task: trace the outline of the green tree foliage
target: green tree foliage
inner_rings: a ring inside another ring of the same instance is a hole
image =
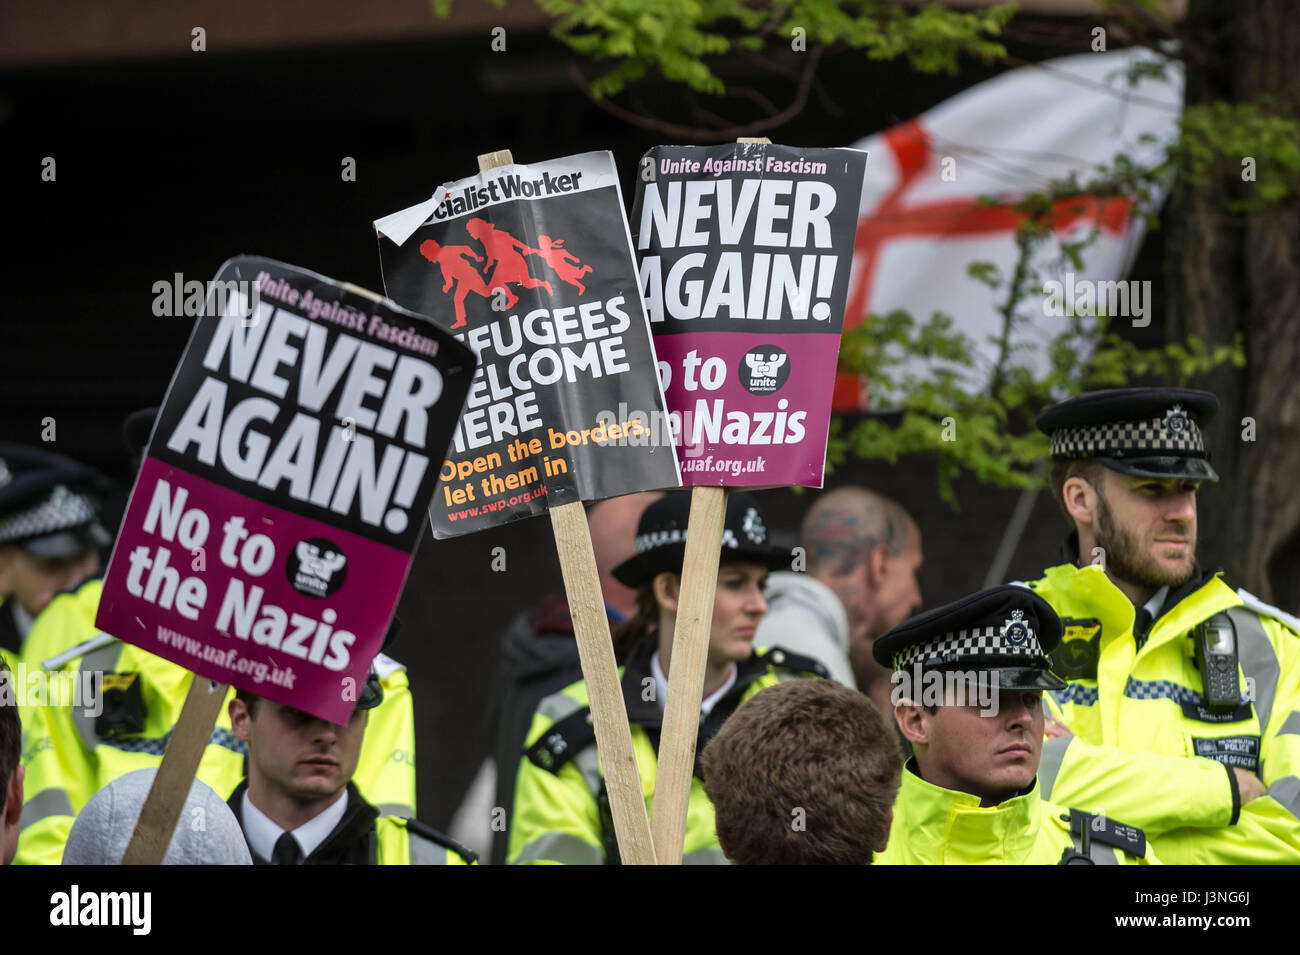
[[[704,94],[723,94],[727,89],[706,61],[739,50],[761,51],[772,44],[789,48],[800,32],[809,46],[859,49],[872,59],[889,60],[904,56],[916,71],[956,73],[961,54],[988,59],[1006,54],[997,37],[1015,11],[1012,4],[971,12],[952,11],[938,6],[912,8],[881,0],[791,0],[785,3],[747,2],[740,0],[535,0],[554,19],[551,34],[581,56],[613,67],[589,84],[593,96],[616,96],[629,84],[656,70],[663,78]],[[450,12],[453,0],[434,0],[434,11],[443,17]]]
[[[1033,263],[1052,236],[1051,213],[1060,202],[1094,203],[1117,195],[1135,199],[1134,212],[1156,228],[1155,200],[1178,176],[1191,183],[1252,182],[1231,207],[1242,214],[1257,212],[1300,190],[1300,121],[1271,101],[1190,106],[1182,114],[1179,137],[1160,163],[1145,168],[1123,154],[1082,182],[1074,176],[1012,200],[988,199],[987,204],[1011,206],[1021,217],[1015,236],[1017,259],[1009,275],[989,263],[971,263],[967,275],[997,292],[1001,328],[991,341],[998,358],[991,374],[977,363],[978,346],[945,314],[919,320],[904,310],[870,317],[842,337],[840,370],[867,376],[874,393],[888,395],[895,413],[866,417],[847,430],[842,419],[833,422],[827,461],[832,467],[850,455],[893,462],[906,453],[936,454],[940,495],[954,506],[953,479],[963,471],[998,487],[1027,487],[1041,482],[1048,442],[1033,426],[1034,413],[1055,401],[1088,388],[1113,386],[1148,377],[1179,385],[1224,364],[1245,365],[1242,341],[1211,347],[1195,336],[1154,349],[1140,349],[1122,335],[1114,318],[1098,311],[1061,317],[1061,330],[1034,363],[1026,353],[1035,347],[1022,332],[1034,310],[1043,308],[1045,282]],[[554,20],[551,34],[585,59],[609,68],[588,86],[593,98],[612,97],[654,72],[699,94],[726,95],[729,90],[711,67],[738,51],[853,49],[879,61],[904,58],[916,71],[956,73],[962,55],[989,60],[1007,56],[998,38],[1016,10],[1011,4],[970,12],[873,0],[535,0]],[[1132,39],[1152,42],[1178,37],[1161,0],[1104,0],[1105,11]],[[1062,265],[1081,270],[1083,250],[1098,237],[1097,231],[1061,245]],[[1130,87],[1147,78],[1168,78],[1167,65],[1149,60],[1136,63],[1125,76]],[[912,372],[917,359],[934,363],[923,376]],[[433,0],[436,11],[445,16],[453,0]]]

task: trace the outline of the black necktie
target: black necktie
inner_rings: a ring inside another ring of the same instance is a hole
[[[274,847],[272,858],[272,864],[279,865],[303,865],[304,857],[300,847],[294,836],[288,832],[284,832],[278,839]]]
[[[1141,650],[1147,638],[1154,619],[1145,606],[1136,609],[1134,628],[1134,634],[1137,650]]]

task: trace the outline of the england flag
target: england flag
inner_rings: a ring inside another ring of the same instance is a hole
[[[936,311],[948,314],[975,345],[978,371],[964,376],[967,388],[986,387],[999,351],[988,339],[1001,333],[1000,307],[1006,298],[966,273],[972,262],[993,262],[1006,280],[1016,262],[1015,228],[1022,219],[1012,209],[980,201],[989,196],[1008,202],[1074,173],[1085,184],[1122,152],[1141,164],[1157,164],[1176,135],[1183,94],[1182,66],[1143,48],[1082,54],[1015,69],[969,89],[916,118],[853,144],[868,153],[845,328],[858,326],[867,315],[905,308],[920,323]],[[1125,278],[1145,233],[1130,197],[1060,200],[1050,216],[1054,236],[1038,252],[1033,264],[1046,284],[1056,281],[1070,290]],[[1047,366],[1044,347],[1065,330],[1065,319],[1056,314],[1062,296],[1046,293],[1021,309],[1031,316],[1014,359],[1042,372]],[[840,374],[836,384],[835,411],[882,410],[898,399],[860,377]],[[1060,242],[1075,241],[1097,230],[1097,237],[1083,252],[1083,268],[1074,269],[1061,252]],[[1130,69],[1139,62],[1163,62],[1165,78],[1146,75],[1130,84]],[[933,365],[910,361],[899,373],[933,374]]]

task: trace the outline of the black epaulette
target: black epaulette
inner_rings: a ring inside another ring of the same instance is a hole
[[[1080,837],[1086,827],[1091,840],[1123,851],[1130,856],[1141,858],[1146,855],[1146,836],[1142,829],[1122,823],[1103,815],[1089,813],[1076,809],[1070,809],[1069,821],[1071,836]]]
[[[571,759],[588,746],[595,742],[595,733],[589,707],[583,707],[549,727],[536,742],[525,750],[525,755],[532,763],[540,768],[556,773]]]
[[[764,661],[771,664],[793,672],[805,673],[829,679],[830,674],[826,666],[816,659],[812,657],[795,653],[780,647],[771,647],[759,654]]]
[[[406,817],[405,822],[408,831],[416,834],[458,854],[472,864],[478,861],[478,854],[464,846],[440,831],[416,819]]]

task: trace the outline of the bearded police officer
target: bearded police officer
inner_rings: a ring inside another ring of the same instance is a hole
[[[1036,779],[1043,736],[1042,692],[1066,686],[1050,670],[1047,656],[1061,640],[1061,624],[1054,611],[1028,588],[1001,586],[982,591],[918,616],[878,638],[872,650],[878,662],[893,669],[896,722],[915,753],[904,768],[887,849],[875,858],[876,864],[1115,864],[1153,862],[1142,831],[1113,819],[1064,808],[1040,798]]]
[[[1031,585],[1064,619],[1064,639],[1054,655],[1054,669],[1070,682],[1048,704],[1059,723],[1046,747],[1039,781],[1054,801],[1100,807],[1145,828],[1163,862],[1181,864],[1300,862],[1300,639],[1294,619],[1225,582],[1220,572],[1203,572],[1196,563],[1198,486],[1218,479],[1207,458],[1201,429],[1217,409],[1217,399],[1209,392],[1175,388],[1125,388],[1081,394],[1042,412],[1037,425],[1052,438],[1052,490],[1074,528],[1061,563]]]

